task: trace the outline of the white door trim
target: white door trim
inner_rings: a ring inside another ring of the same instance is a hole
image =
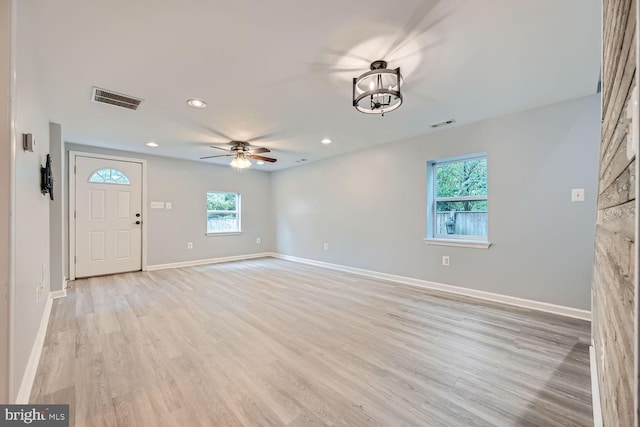
[[[16,153],[18,141],[18,131],[16,127],[17,107],[17,88],[16,77],[17,61],[16,57],[17,45],[17,0],[11,0],[8,8],[10,23],[10,55],[9,110],[9,124],[10,148],[9,153],[10,157],[9,196],[9,216],[9,242],[8,307],[9,311],[8,322],[8,378],[9,382],[8,387],[9,403],[13,403],[17,392],[15,385],[15,368],[16,363],[14,355],[15,345],[15,297],[16,293],[15,280],[15,254],[16,242],[15,233],[16,177]]]
[[[146,217],[147,195],[147,177],[146,160],[142,159],[115,156],[74,151],[69,151],[68,174],[69,189],[68,210],[69,236],[69,280],[75,280],[76,276],[75,258],[76,250],[75,246],[76,228],[76,223],[74,218],[76,189],[74,168],[76,163],[76,157],[88,157],[100,159],[122,161],[142,164],[142,224],[141,261],[142,271],[147,271],[147,230]]]

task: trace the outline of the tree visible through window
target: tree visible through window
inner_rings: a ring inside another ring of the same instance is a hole
[[[240,193],[215,192],[207,192],[207,234],[241,232],[240,213]]]
[[[486,156],[482,156],[450,161],[437,161],[432,163],[430,170],[433,185],[432,210],[432,224],[433,236],[437,238],[478,239],[486,240],[488,233],[487,174],[487,165]]]

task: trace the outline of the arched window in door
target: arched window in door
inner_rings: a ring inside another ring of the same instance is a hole
[[[104,168],[96,171],[91,174],[88,181],[91,183],[105,183],[109,184],[130,185],[130,181],[126,174],[121,171],[117,169],[109,168]]]

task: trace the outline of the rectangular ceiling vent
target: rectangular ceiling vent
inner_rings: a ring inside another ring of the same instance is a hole
[[[450,119],[439,123],[433,124],[430,126],[433,128],[437,128],[452,124],[456,122],[456,120],[454,119]]]
[[[144,100],[115,92],[96,87],[92,87],[92,95],[91,97],[92,101],[116,106],[132,110],[137,110],[140,105]]]

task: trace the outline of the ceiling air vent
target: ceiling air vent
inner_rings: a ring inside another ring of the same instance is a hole
[[[95,87],[92,87],[92,101],[100,103],[108,104],[136,111],[144,99],[135,98],[130,96],[107,90]]]
[[[437,128],[455,123],[457,121],[454,119],[450,119],[439,123],[432,124],[431,127],[433,128]]]

